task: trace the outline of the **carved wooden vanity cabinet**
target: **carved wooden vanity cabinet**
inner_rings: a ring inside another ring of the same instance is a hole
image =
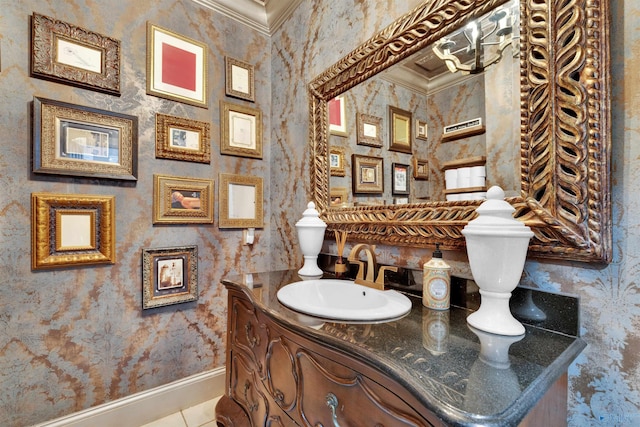
[[[560,425],[566,421],[566,367],[585,345],[578,338],[554,337],[528,330],[524,340],[532,340],[528,345],[549,345],[548,354],[541,361],[530,355],[526,346],[509,353],[512,368],[497,370],[479,360],[477,341],[465,325],[467,310],[453,308],[444,324],[449,351],[441,354],[429,351],[425,336],[431,330],[419,299],[409,315],[397,321],[380,324],[351,324],[329,323],[293,312],[278,303],[276,293],[280,286],[298,280],[293,271],[254,275],[254,287],[244,286],[242,278],[222,281],[228,291],[228,314],[226,391],[216,407],[216,419],[220,426],[378,426],[513,425]],[[516,377],[517,393],[513,394],[507,383]],[[499,383],[497,394],[490,388],[492,380]],[[478,377],[487,383],[472,384]],[[505,391],[510,394],[502,401]]]

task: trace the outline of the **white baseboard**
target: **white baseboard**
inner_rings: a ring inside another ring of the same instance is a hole
[[[141,426],[155,420],[207,401],[224,394],[225,386],[225,368],[221,367],[213,370],[191,376],[153,389],[135,394],[63,417],[40,424],[33,427],[111,427],[116,425],[121,426]]]

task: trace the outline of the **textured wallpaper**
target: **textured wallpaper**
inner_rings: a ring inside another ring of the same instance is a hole
[[[640,67],[640,5],[630,0],[612,0],[611,6],[612,92],[612,139],[613,262],[605,267],[566,262],[548,262],[528,261],[525,267],[525,284],[551,291],[573,294],[581,298],[582,333],[588,344],[587,348],[570,368],[569,401],[570,426],[634,426],[640,424],[640,336],[637,331],[640,325],[640,296],[637,277],[640,271],[640,230],[637,219],[640,215],[640,198],[637,189],[640,185],[640,89],[637,71]],[[295,156],[301,163],[300,179],[305,181],[309,165],[304,162],[305,154],[309,152],[305,136],[308,111],[304,85],[376,32],[382,29],[394,19],[417,5],[419,1],[340,1],[322,0],[303,3],[273,39],[273,158],[284,160]],[[418,267],[430,258],[431,249],[401,248],[377,245],[378,261],[386,264]],[[299,210],[300,196],[291,202],[290,191],[272,192],[274,206],[285,206],[293,212]],[[444,253],[458,275],[469,274],[465,253]],[[273,256],[282,255],[284,264],[289,250],[287,239],[273,239]],[[274,212],[274,233],[289,222]],[[283,180],[282,185],[300,195],[300,183]],[[325,242],[325,249],[335,251],[335,242]],[[285,176],[272,169],[275,179]]]
[[[52,1],[28,0],[20,2],[3,1],[0,17],[1,58],[0,85],[0,127],[4,148],[0,153],[0,269],[5,285],[0,290],[0,426],[26,426],[65,415],[225,365],[226,294],[219,282],[224,275],[246,269],[256,271],[270,268],[269,253],[271,203],[265,198],[265,228],[256,230],[256,242],[252,247],[241,245],[242,229],[218,229],[218,190],[219,172],[263,176],[265,196],[269,195],[270,143],[271,50],[269,38],[191,1]],[[31,127],[30,108],[34,96],[138,116],[138,179],[136,183],[30,174]],[[116,225],[116,264],[33,272],[30,266],[30,194],[34,192],[115,195]],[[29,77],[29,17],[34,11],[121,40],[121,97]],[[208,45],[208,109],[146,95],[146,25],[147,21]],[[142,249],[197,245],[199,256],[199,301],[142,311]],[[214,225],[152,225],[153,174],[214,179]],[[211,164],[197,163],[155,158],[155,117],[156,112],[211,123]],[[264,124],[264,159],[251,159],[220,154],[220,100],[262,109]],[[256,103],[252,103],[225,97],[224,55],[255,65]]]
[[[418,5],[419,0],[324,0],[304,1],[271,39],[187,0],[93,2],[85,0],[71,2],[26,0],[21,2],[3,1],[0,19],[1,64],[0,77],[0,128],[5,147],[0,152],[0,270],[6,282],[0,290],[0,426],[25,426],[78,411],[225,364],[226,294],[218,283],[222,276],[239,271],[301,266],[294,226],[309,200],[308,82],[398,16]],[[640,6],[630,0],[612,0],[612,56],[612,180],[614,261],[605,267],[565,262],[527,262],[524,282],[528,285],[581,296],[582,332],[589,346],[570,368],[569,413],[571,426],[631,426],[640,423],[639,356],[640,295],[636,278],[640,269],[640,231],[636,219],[640,214],[640,200],[636,190],[640,183],[640,103],[637,71],[640,67]],[[97,180],[30,175],[31,101],[35,95],[135,115],[139,118],[138,182],[134,185]],[[30,194],[36,191],[116,195],[116,265],[32,272],[30,268]],[[259,175],[265,178],[265,228],[258,230],[254,247],[241,245],[242,230],[219,230],[216,199],[214,225],[153,226],[151,221],[153,173],[216,179],[216,194],[219,172]],[[121,98],[29,77],[29,17],[33,10],[122,40],[122,94]],[[145,95],[146,24],[148,20],[209,45],[209,109],[204,109]],[[256,65],[256,104],[264,112],[264,160],[219,155],[219,99],[225,99],[223,61],[226,54]],[[146,248],[188,245],[199,246],[199,302],[142,312],[141,249]],[[212,160],[210,165],[155,159],[154,113],[158,112],[212,123]],[[431,248],[399,248],[378,245],[377,258],[382,263],[418,267],[430,257]],[[457,274],[469,274],[465,253],[444,253]],[[336,246],[328,241],[325,248],[332,250]]]

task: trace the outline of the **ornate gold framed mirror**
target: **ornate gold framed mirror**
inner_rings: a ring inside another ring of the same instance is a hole
[[[608,31],[609,23],[608,2],[594,2],[586,0],[520,0],[520,170],[521,194],[507,199],[516,209],[515,216],[531,227],[535,234],[530,244],[529,254],[534,257],[594,262],[609,262],[611,257],[610,194],[609,170],[610,154],[610,96]],[[331,207],[329,193],[327,102],[335,97],[436,41],[451,31],[503,4],[506,0],[430,0],[397,20],[322,73],[309,84],[310,103],[311,185],[316,205],[329,229],[348,231],[350,239],[377,242],[390,245],[421,246],[440,243],[447,249],[460,249],[465,246],[461,230],[475,215],[475,210],[481,201],[438,201],[413,204],[348,207]]]

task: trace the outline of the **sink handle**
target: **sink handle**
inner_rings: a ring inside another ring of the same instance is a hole
[[[338,398],[333,393],[329,392],[326,397],[326,403],[327,405],[331,410],[333,426],[336,427],[340,427],[339,423],[338,423],[336,411],[339,403],[338,402]]]

